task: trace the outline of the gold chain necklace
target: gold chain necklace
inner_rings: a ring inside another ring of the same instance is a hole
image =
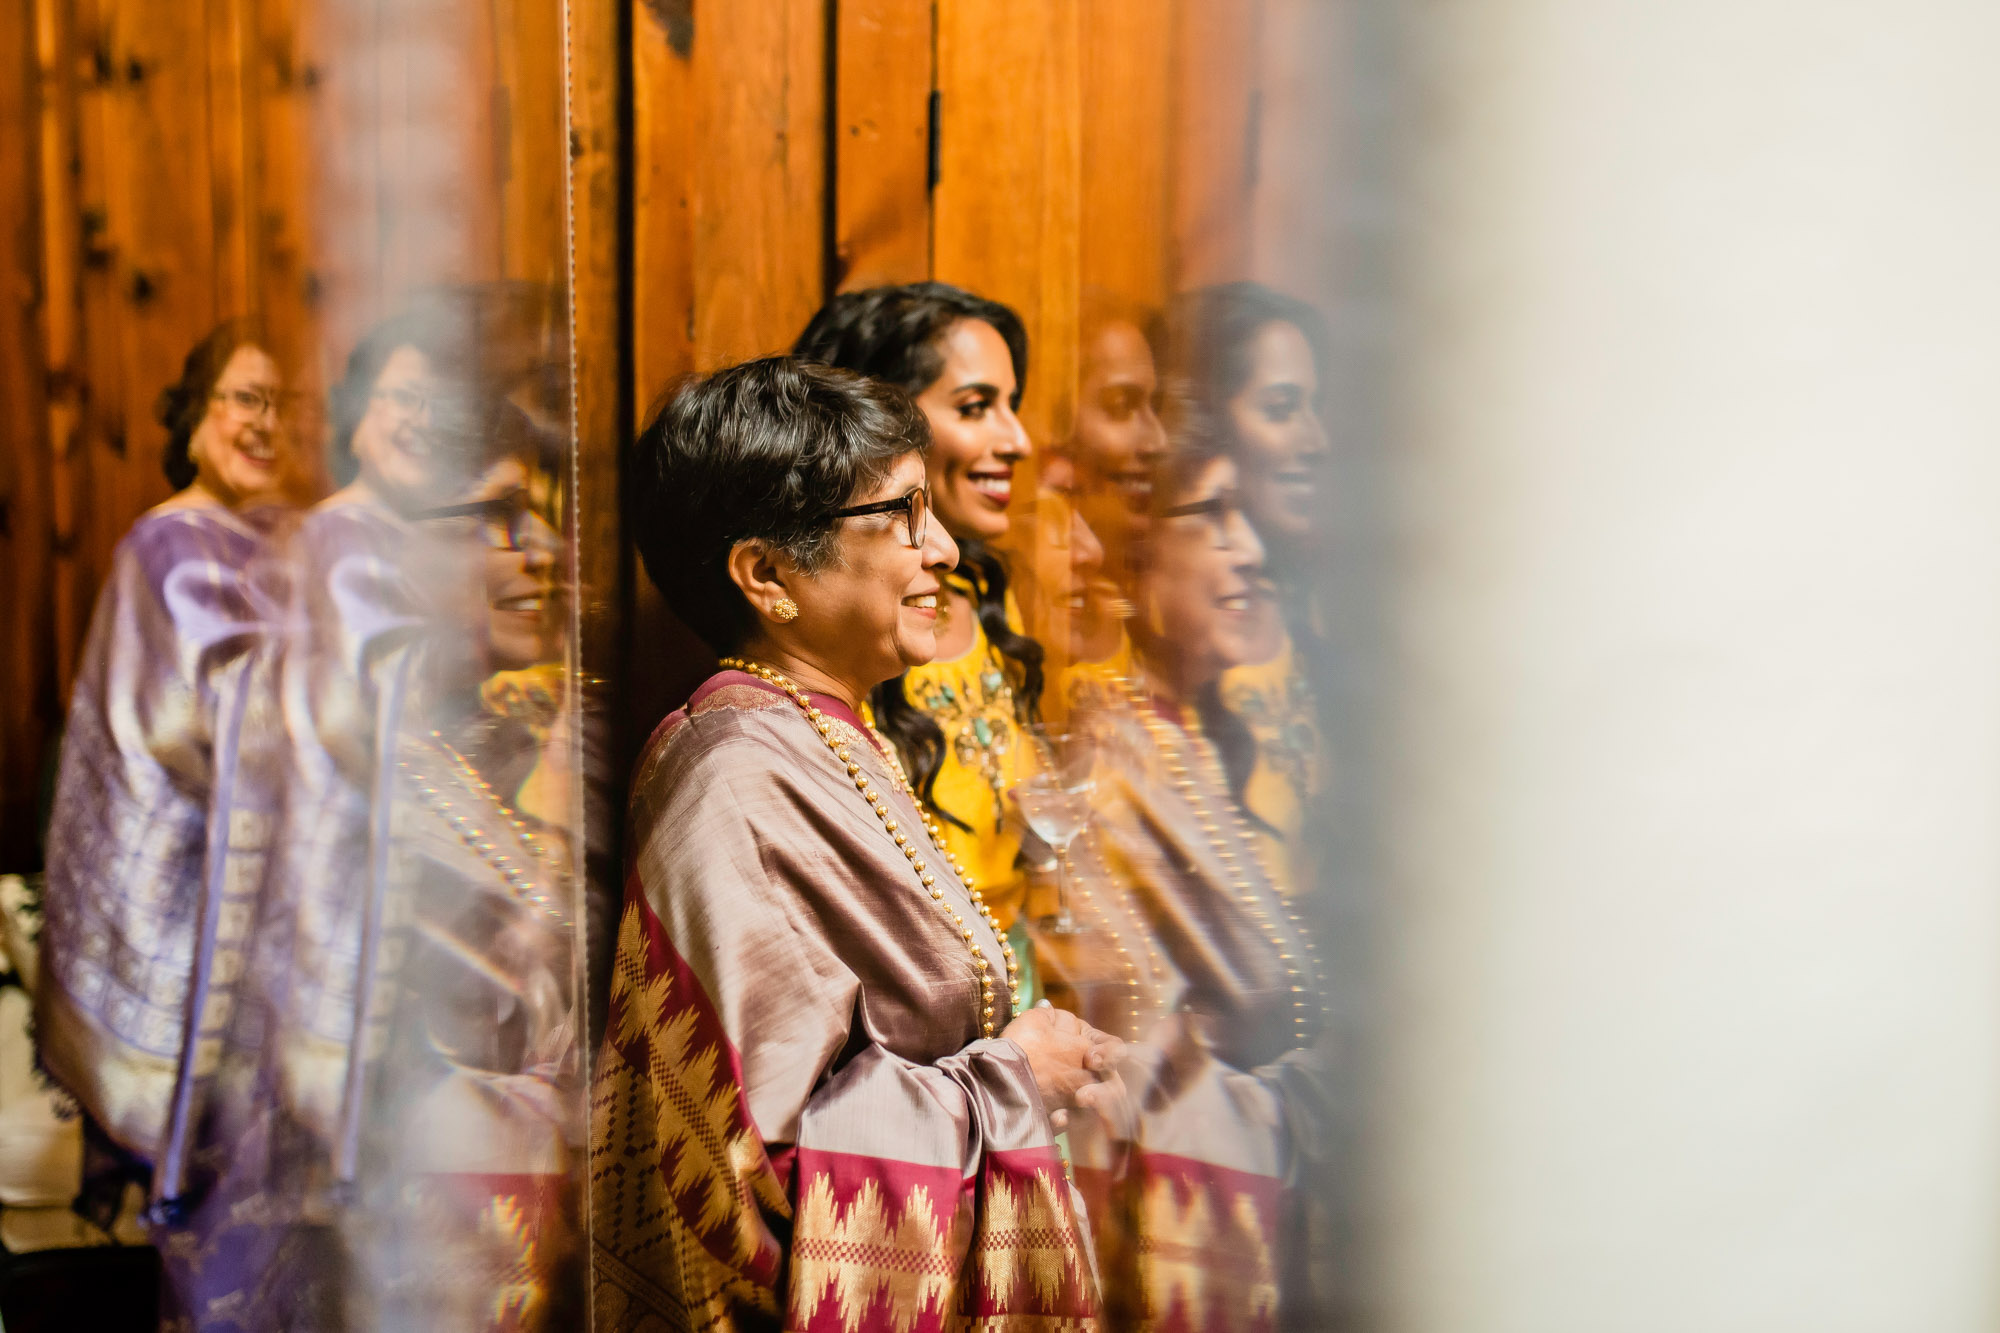
[[[723,657],[718,665],[746,673],[782,690],[797,705],[827,745],[916,872],[926,893],[948,916],[966,944],[979,976],[982,1005],[982,1036],[995,1037],[995,996],[989,963],[971,928],[947,898],[935,875],[920,856],[918,847],[901,828],[861,767],[854,761],[848,746],[833,735],[833,724],[789,677],[764,664],[737,657]],[[875,733],[899,783],[909,797],[938,856],[949,865],[965,889],[974,907],[983,915],[999,942],[1005,963],[1008,992],[1008,1011],[1011,1015],[1017,972],[1015,952],[964,866],[945,848],[942,827],[923,808],[893,747]]]
[[[1274,914],[1258,903],[1255,889],[1235,852],[1229,847],[1222,828],[1197,787],[1194,775],[1180,753],[1181,747],[1172,734],[1178,731],[1204,763],[1204,777],[1215,790],[1228,791],[1227,777],[1213,743],[1205,734],[1198,719],[1184,711],[1185,725],[1176,729],[1159,716],[1142,690],[1128,678],[1118,681],[1164,759],[1172,782],[1193,811],[1217,857],[1232,877],[1233,886],[1253,922],[1262,930],[1285,969],[1298,1043],[1305,1045],[1311,1029],[1310,996],[1319,989],[1317,953],[1305,926],[1277,892],[1275,880],[1244,817],[1231,801],[1227,810],[1238,838],[1277,897],[1293,939],[1285,939]]]

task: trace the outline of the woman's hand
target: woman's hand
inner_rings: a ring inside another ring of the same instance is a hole
[[[1059,1132],[1067,1126],[1069,1108],[1097,1109],[1106,1097],[1101,1080],[1114,1069],[1123,1054],[1124,1042],[1094,1028],[1068,1012],[1042,1004],[1015,1018],[1000,1035],[1022,1047],[1054,1128]]]

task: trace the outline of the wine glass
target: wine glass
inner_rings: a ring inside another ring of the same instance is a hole
[[[1081,930],[1072,912],[1068,880],[1068,848],[1087,823],[1094,786],[1095,751],[1089,737],[1081,734],[1053,733],[1043,726],[1028,728],[1040,766],[1014,789],[1016,802],[1030,829],[1054,851],[1057,861],[1058,911],[1048,930],[1057,935],[1078,934]]]

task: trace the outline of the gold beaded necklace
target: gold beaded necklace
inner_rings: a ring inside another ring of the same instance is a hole
[[[482,858],[515,895],[537,907],[552,919],[567,923],[567,916],[551,881],[561,879],[560,862],[535,835],[528,824],[504,801],[468,758],[448,742],[439,730],[430,732],[431,744],[449,760],[449,773],[458,788],[456,799],[406,756],[398,760],[398,768],[411,779],[419,802],[444,821],[466,848]],[[532,863],[525,864],[510,854],[482,824],[507,824],[520,848],[528,852]]]
[[[1231,801],[1226,807],[1239,843],[1246,848],[1267,883],[1272,884],[1292,938],[1287,941],[1274,915],[1260,904],[1254,887],[1181,754],[1180,738],[1187,741],[1206,769],[1202,776],[1214,790],[1228,791],[1227,778],[1213,742],[1205,735],[1198,718],[1183,709],[1184,723],[1177,729],[1160,717],[1145,693],[1132,680],[1121,678],[1119,684],[1165,760],[1171,781],[1194,812],[1213,851],[1232,878],[1232,885],[1254,924],[1261,929],[1285,969],[1298,1041],[1304,1046],[1311,1030],[1311,996],[1320,989],[1317,953],[1306,927],[1275,890],[1276,882],[1244,817]],[[1318,1011],[1324,1016],[1323,1000]]]
[[[866,772],[855,762],[847,745],[833,735],[833,723],[792,680],[773,668],[744,658],[724,657],[719,666],[747,673],[781,690],[797,705],[835,756],[917,874],[924,890],[951,920],[965,942],[979,977],[982,1007],[981,1033],[989,1039],[997,1035],[994,992],[990,964],[970,927],[954,905],[946,900],[945,891],[920,855],[918,847],[899,826]],[[1004,956],[1008,993],[1008,1011],[1011,1015],[1017,972],[1015,952],[970,876],[944,845],[942,828],[920,802],[892,745],[874,733],[896,777],[923,823],[933,848],[958,877],[972,903],[992,929]]]
[[[1150,929],[1145,924],[1142,912],[1120,888],[1094,828],[1086,827],[1078,840],[1083,855],[1070,855],[1070,887],[1081,915],[1102,922],[1117,960],[1127,979],[1129,1040],[1140,1040],[1144,1034],[1144,1012],[1149,989],[1156,994],[1165,985],[1165,971]],[[1090,884],[1091,875],[1085,866],[1093,860],[1104,870],[1105,902],[1100,903]],[[1131,942],[1137,940],[1147,960],[1144,977],[1132,953]]]

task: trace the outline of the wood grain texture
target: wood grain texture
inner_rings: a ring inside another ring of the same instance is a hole
[[[929,104],[933,81],[934,5],[927,0],[841,0],[836,9],[834,173],[834,287],[839,290],[924,280],[931,269],[931,223],[929,189]]]
[[[694,368],[694,276],[695,154],[693,150],[694,79],[692,29],[670,31],[659,5],[631,0],[631,66],[634,136],[632,147],[633,249],[631,273],[618,279],[629,282],[632,308],[634,393],[640,417],[645,419],[665,385]]]
[[[45,754],[57,722],[52,589],[52,504],[44,348],[41,219],[34,207],[14,207],[0,221],[0,391],[0,645],[0,856],[0,864],[18,870],[40,865],[36,826]],[[38,197],[41,171],[35,15],[33,8],[15,7],[0,16],[0,198],[30,202]]]
[[[1015,307],[1029,328],[1031,370],[1021,415],[1038,448],[1070,415],[1076,365],[1076,331],[1080,291],[1079,245],[1082,158],[1079,8],[1067,0],[1041,0],[1003,7],[968,0],[938,0],[938,84],[943,96],[941,177],[934,196],[934,275]]]
[[[1172,27],[1171,7],[1156,0],[1085,0],[1081,102],[1082,158],[1079,253],[1083,288],[1103,290],[1129,302],[1158,307],[1168,292],[1167,236]]]
[[[212,156],[207,114],[210,83],[204,6],[159,6],[140,0],[78,0],[78,39],[94,65],[81,97],[82,202],[86,215],[101,214],[103,249],[83,269],[84,326],[83,356],[89,391],[84,442],[88,457],[89,500],[81,519],[82,570],[94,595],[112,548],[139,515],[171,492],[160,466],[166,434],[152,412],[159,391],[177,377],[187,350],[218,320]]]
[[[635,398],[641,420],[650,416],[667,388],[681,376],[785,349],[824,298],[827,190],[827,0],[765,0],[729,6],[633,0],[634,201],[632,290]],[[665,608],[644,576],[633,576],[628,713],[642,731],[679,701],[707,671],[711,655]]]
[[[709,369],[785,349],[821,303],[825,289],[823,246],[826,191],[826,0],[760,0],[728,7],[698,7],[692,54],[694,174],[693,246],[694,280],[693,340],[696,369]]]
[[[315,247],[316,218],[332,197],[321,182],[322,145],[315,135],[314,107],[322,72],[310,0],[255,0],[248,58],[252,108],[243,141],[255,187],[246,209],[251,221],[251,306],[261,314],[272,354],[298,398],[288,425],[294,440],[308,446],[300,449],[300,499],[324,493],[327,483],[323,453],[316,445],[325,432],[324,394],[332,378],[332,355],[327,351]]]
[[[67,0],[35,0],[40,208],[37,219],[43,264],[40,331],[48,391],[49,536],[51,555],[51,644],[59,706],[66,701],[95,588],[83,543],[82,516],[88,500],[88,452],[82,445],[88,396],[82,352],[82,270],[87,232],[79,202],[80,134],[72,21]]]
[[[1170,127],[1171,179],[1169,278],[1175,289],[1247,277],[1250,268],[1253,195],[1258,184],[1251,140],[1262,132],[1252,126],[1260,97],[1261,24],[1264,0],[1177,0]]]
[[[213,305],[218,312],[248,312],[257,309],[254,266],[255,223],[249,212],[258,193],[259,155],[251,148],[255,127],[261,114],[255,83],[257,13],[254,0],[206,0],[207,115],[211,243],[213,254]]]
[[[1257,181],[1251,212],[1250,277],[1318,304],[1327,303],[1338,288],[1342,210],[1336,187],[1344,175],[1345,88],[1330,72],[1338,69],[1348,48],[1349,9],[1316,0],[1264,0],[1260,66],[1262,98]]]
[[[564,130],[563,9],[551,0],[494,0],[495,75],[492,132],[500,141],[498,193],[499,209],[499,273],[503,277],[540,283],[559,289],[566,287],[567,249],[565,213],[567,156]]]
[[[629,200],[630,161],[625,114],[631,90],[623,55],[630,16],[611,5],[576,5],[569,7],[568,163],[572,236],[572,406],[575,453],[573,469],[581,664],[584,670],[620,689],[630,604],[631,562],[619,506],[620,463],[631,428]]]

